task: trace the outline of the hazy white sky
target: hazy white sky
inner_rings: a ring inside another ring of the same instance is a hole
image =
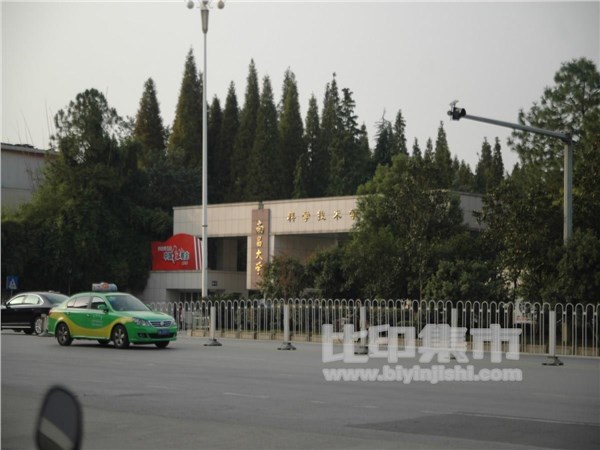
[[[516,122],[519,109],[529,109],[550,84],[561,63],[584,56],[600,64],[600,2],[456,2],[428,3],[351,1],[262,1],[227,0],[224,10],[211,10],[208,38],[208,97],[218,96],[223,106],[230,81],[234,81],[240,107],[243,103],[249,62],[254,58],[260,78],[269,74],[278,102],[284,73],[288,66],[296,75],[300,91],[302,114],[304,118],[311,93],[316,95],[321,110],[325,85],[336,72],[339,87],[353,90],[359,122],[366,124],[373,144],[376,123],[384,114],[392,121],[400,108],[407,122],[407,137],[410,148],[416,136],[423,150],[427,138],[435,139],[440,121],[444,121],[451,152],[475,167],[483,138],[501,137],[505,167],[510,170],[518,158],[505,145],[510,130],[470,121],[450,122],[446,114],[449,102],[456,99],[471,114]],[[135,116],[146,79],[154,78],[164,124],[172,124],[187,52],[192,48],[199,68],[203,65],[200,10],[187,10],[185,0],[171,1],[104,2],[2,1],[2,142],[26,143],[47,149],[54,114],[83,90],[94,87],[102,91],[121,116]]]

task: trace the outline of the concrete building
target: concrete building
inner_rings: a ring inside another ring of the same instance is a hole
[[[237,294],[244,296],[256,289],[261,276],[262,266],[275,256],[286,255],[305,260],[317,251],[329,247],[348,237],[356,218],[357,196],[208,205],[208,284],[210,295]],[[196,300],[200,298],[201,282],[201,273],[199,267],[195,270],[152,270],[142,298],[147,302]],[[201,236],[201,206],[174,207],[174,235],[182,234],[197,237]],[[472,213],[482,209],[482,196],[477,194],[459,193],[465,223],[470,230],[480,229]],[[171,245],[162,246],[169,251],[168,261],[174,261]],[[193,252],[175,246],[175,251]]]
[[[53,153],[43,150],[37,149],[28,145],[16,145],[1,143],[1,202],[2,208],[15,208],[22,204],[27,203],[31,200],[33,193],[41,183],[43,177],[42,168],[46,162],[47,155],[53,156]]]

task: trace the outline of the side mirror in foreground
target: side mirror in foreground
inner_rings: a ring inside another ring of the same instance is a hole
[[[36,432],[36,445],[39,450],[80,450],[83,431],[83,420],[81,407],[75,396],[69,391],[63,387],[55,386],[47,392],[42,405],[37,423]]]

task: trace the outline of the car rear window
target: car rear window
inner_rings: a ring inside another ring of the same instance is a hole
[[[47,293],[49,294],[45,294],[46,299],[51,303],[54,304],[59,304],[63,302],[68,298],[66,295],[55,293]]]

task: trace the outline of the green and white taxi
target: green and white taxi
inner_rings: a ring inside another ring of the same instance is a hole
[[[51,309],[48,319],[48,333],[54,335],[60,345],[67,346],[75,339],[97,340],[101,345],[107,345],[112,341],[115,347],[120,349],[127,348],[130,344],[153,344],[160,348],[166,348],[171,341],[175,341],[177,337],[177,325],[174,318],[164,313],[153,311],[137,298],[127,293],[118,292],[115,284],[99,283],[93,285],[92,291],[76,294],[58,306]]]

